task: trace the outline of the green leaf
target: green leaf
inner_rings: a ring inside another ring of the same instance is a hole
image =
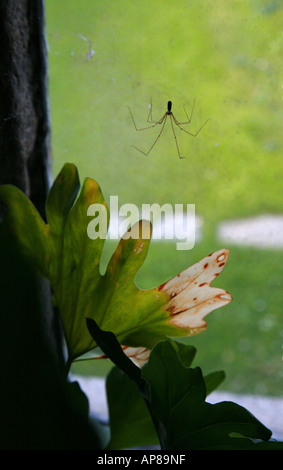
[[[140,391],[135,382],[131,380],[118,368],[114,367],[108,375],[106,384],[109,413],[111,436],[110,442],[107,447],[109,449],[118,449],[148,446],[159,444],[159,440],[150,414]]]
[[[66,387],[66,388],[68,399],[74,409],[76,409],[78,413],[86,419],[88,419],[89,411],[89,403],[87,398],[84,392],[82,391],[80,386],[78,382],[67,382]]]
[[[49,193],[46,204],[47,225],[42,219],[28,198],[17,188],[5,185],[0,187],[0,200],[6,204],[8,209],[5,220],[16,237],[25,255],[51,283],[64,331],[70,363],[79,357],[94,350],[97,345],[87,330],[85,318],[93,318],[103,330],[112,331],[123,346],[140,347],[150,349],[159,341],[168,336],[185,336],[197,334],[206,328],[206,322],[202,319],[210,312],[231,302],[231,296],[222,289],[211,287],[211,283],[222,271],[228,258],[229,250],[219,250],[160,286],[152,289],[142,290],[138,289],[135,283],[135,276],[145,260],[150,242],[149,238],[143,236],[142,228],[149,228],[149,222],[141,221],[136,224],[124,235],[110,261],[105,274],[101,275],[99,266],[109,220],[109,211],[100,188],[96,181],[86,177],[81,188],[77,170],[74,165],[66,163],[57,177]],[[89,235],[89,224],[95,220],[89,215],[89,207],[99,207],[104,218],[103,234],[94,240]]]
[[[196,354],[196,348],[190,345],[190,337],[182,337],[180,338],[171,338],[169,339],[171,343],[177,352],[180,360],[185,367],[189,367],[191,366]],[[205,384],[206,388],[206,397],[211,393],[224,381],[225,377],[225,371],[217,371],[211,373],[204,377]]]
[[[98,345],[107,357],[126,374],[131,379],[136,382],[139,387],[141,383],[141,372],[139,368],[125,355],[121,347],[114,334],[111,332],[102,331],[94,320],[88,318],[86,321],[90,333],[93,338]]]
[[[189,368],[182,363],[178,351],[178,341],[168,340],[157,344],[151,353],[148,362],[137,375],[135,367],[130,366],[130,359],[126,357],[114,334],[104,332],[91,320],[87,320],[90,331],[102,349],[122,370],[115,368],[109,375],[107,381],[107,393],[110,416],[111,440],[108,447],[114,449],[155,443],[157,434],[163,450],[194,449],[282,449],[282,443],[266,442],[271,436],[271,432],[243,407],[231,402],[224,402],[213,405],[206,402],[206,397],[209,392],[216,387],[223,378],[223,372],[216,372],[204,378],[200,368]],[[142,396],[147,409],[142,405]],[[150,425],[150,416],[152,421]]]
[[[269,440],[271,432],[246,410],[235,403],[225,402],[213,405],[206,402],[206,385],[201,371],[198,367],[193,369],[185,367],[181,362],[175,349],[169,341],[165,341],[156,345],[151,354],[148,362],[142,370],[142,376],[149,383],[151,392],[151,408],[154,415],[163,425],[164,432],[162,440],[163,449],[172,450],[184,449],[241,448],[256,448],[251,439]],[[230,437],[234,433],[240,434],[243,438]]]
[[[193,361],[197,351],[195,347],[189,344],[190,338],[191,337],[182,337],[180,338],[171,338],[169,339],[171,343],[177,352],[180,360],[184,366],[189,367],[190,367]]]
[[[158,437],[155,428],[157,424],[151,413],[149,405],[149,391],[148,384],[141,378],[141,371],[125,354],[114,334],[111,332],[102,331],[93,319],[87,319],[87,325],[90,333],[95,341],[104,353],[117,367],[113,368],[108,375],[107,380],[107,395],[110,418],[110,430],[111,438],[108,448],[111,449],[127,448],[136,446],[151,445],[158,441]]]
[[[19,250],[25,258],[25,261],[29,261],[34,264],[43,276],[48,277],[49,274],[46,263],[49,251],[48,234],[48,228],[38,212],[25,194],[16,187],[11,185],[2,185],[0,188],[0,200],[7,206],[7,210],[4,219],[10,234],[19,243]]]
[[[49,192],[46,203],[46,214],[50,229],[53,233],[59,236],[64,232],[68,217],[68,215],[72,207],[80,189],[80,185],[78,173],[76,167],[70,164],[66,164],[56,179]]]
[[[217,371],[209,374],[204,377],[205,384],[206,388],[206,397],[216,389],[218,388],[221,383],[225,380],[225,372],[223,371]]]

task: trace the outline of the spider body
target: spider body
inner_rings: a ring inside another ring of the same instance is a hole
[[[180,153],[179,147],[176,135],[174,128],[174,124],[182,131],[183,131],[194,137],[196,137],[200,131],[202,129],[209,119],[200,127],[196,133],[192,133],[180,126],[192,123],[191,122],[192,116],[194,111],[195,99],[194,101],[190,116],[188,116],[185,106],[184,105],[184,110],[188,120],[185,122],[179,122],[174,115],[172,111],[172,101],[169,100],[167,103],[167,110],[162,117],[158,121],[154,121],[152,117],[152,101],[150,104],[150,110],[148,115],[147,122],[153,124],[143,128],[137,128],[136,124],[131,111],[130,108],[128,108],[136,131],[140,131],[152,128],[158,125],[162,125],[161,129],[157,137],[147,152],[145,152],[134,146],[133,147],[140,152],[146,156],[148,155],[160,137],[162,133],[168,117],[169,115],[171,125],[179,158],[181,159],[183,158]]]
[[[173,113],[171,111],[172,107],[172,101],[168,101],[167,106],[167,113],[165,114],[169,115]]]

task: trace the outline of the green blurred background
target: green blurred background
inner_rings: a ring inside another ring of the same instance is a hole
[[[191,251],[177,251],[175,243],[152,242],[147,259],[137,278],[138,287],[145,288],[158,285],[213,251],[223,247],[216,236],[216,227],[221,221],[269,213],[283,214],[282,180],[283,176],[282,129],[283,105],[283,1],[245,0],[218,1],[196,0],[115,0],[70,0],[62,2],[46,0],[47,37],[49,50],[50,98],[52,129],[53,174],[57,174],[66,161],[77,165],[82,181],[87,175],[99,181],[107,201],[111,195],[119,195],[119,204],[168,203],[196,204],[196,213],[203,217],[203,237]],[[228,377],[221,388],[235,392],[281,395],[283,367],[283,252],[278,249],[260,249],[226,245],[231,251],[228,265],[214,284],[228,290],[234,299],[231,304],[210,314],[206,331],[191,340],[198,350],[196,362],[206,372],[224,368]],[[193,119],[188,129],[194,133],[207,118],[212,117],[196,139],[182,132],[177,133],[179,145],[185,159],[179,160],[169,122],[152,152],[146,157],[134,149],[133,144],[147,152],[158,133],[158,128],[136,133],[127,106],[131,108],[139,128],[146,125],[150,96],[153,101],[153,117],[157,120],[165,113],[167,100],[172,100],[175,116],[180,121],[186,121],[183,105],[189,110],[196,97]],[[103,374],[106,363],[90,363],[73,367],[75,372]],[[103,259],[104,267],[114,246],[108,241]]]

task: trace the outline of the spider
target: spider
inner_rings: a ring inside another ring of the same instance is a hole
[[[194,100],[192,108],[189,118],[186,109],[184,105],[184,110],[188,120],[185,122],[178,122],[174,115],[172,111],[172,101],[168,101],[167,106],[167,110],[160,120],[154,121],[152,117],[152,99],[150,105],[150,109],[147,120],[148,123],[152,123],[152,125],[142,128],[138,129],[134,120],[133,115],[129,107],[128,108],[136,131],[140,131],[152,128],[158,125],[162,125],[161,129],[157,137],[147,152],[141,150],[133,145],[134,148],[146,156],[148,156],[150,152],[154,146],[157,142],[161,135],[165,126],[168,115],[169,116],[174,137],[178,154],[180,159],[185,158],[181,156],[176,135],[174,128],[173,123],[181,130],[189,134],[194,137],[196,137],[200,131],[208,121],[210,118],[200,127],[196,133],[192,133],[186,130],[181,127],[183,125],[190,124],[191,122],[195,104],[195,98]]]

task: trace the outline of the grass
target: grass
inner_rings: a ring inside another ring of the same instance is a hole
[[[82,179],[87,176],[98,180],[108,203],[110,195],[118,195],[120,204],[131,203],[139,206],[144,203],[193,203],[210,230],[202,242],[189,252],[177,252],[172,244],[152,243],[146,262],[136,279],[141,287],[157,285],[217,248],[218,243],[214,236],[216,226],[221,220],[267,213],[282,213],[283,202],[282,72],[283,37],[282,32],[283,10],[281,2],[260,0],[251,1],[237,0],[212,2],[208,0],[193,1],[147,0],[141,2],[126,0],[88,0],[61,2],[50,0],[46,3],[47,34],[49,53],[53,170],[55,176],[67,160],[77,165]],[[209,315],[207,332],[191,339],[199,350],[197,359],[205,370],[226,369],[227,379],[223,386],[232,391],[277,394],[281,394],[282,370],[282,251],[231,247],[230,262],[217,282],[231,293],[234,299],[230,305]],[[164,113],[167,100],[172,100],[177,119],[184,120],[183,103],[189,107],[197,97],[191,130],[197,129],[208,117],[212,118],[196,139],[182,133],[178,134],[179,145],[186,158],[179,161],[169,125],[148,158],[137,152],[130,145],[148,150],[156,135],[156,130],[135,133],[127,107],[131,107],[138,126],[145,124],[150,96],[153,100],[153,115],[155,120]],[[103,373],[105,364],[96,367],[96,373]],[[94,51],[92,59],[86,58],[90,48]]]

